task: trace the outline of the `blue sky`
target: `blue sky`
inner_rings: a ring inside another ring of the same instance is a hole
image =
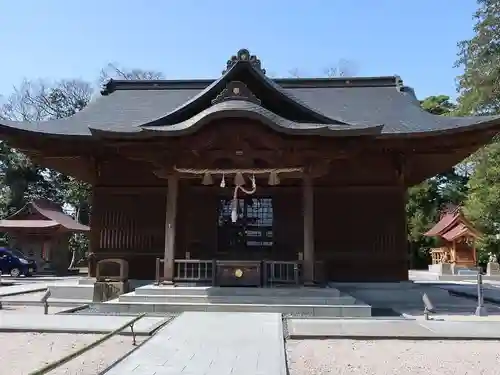
[[[472,15],[476,8],[475,0],[444,1],[432,0],[407,1],[401,0],[247,0],[99,0],[72,1],[66,0],[0,0],[0,94],[6,95],[25,78],[81,78],[95,82],[101,68],[111,61],[123,67],[160,70],[170,79],[191,78],[211,78],[219,76],[228,58],[239,49],[245,47],[260,58],[264,67],[272,76],[288,76],[290,71],[296,69],[304,76],[321,76],[326,68],[336,65],[339,60],[349,60],[356,75],[400,75],[406,84],[414,87],[419,97],[438,94],[456,95],[455,78],[460,71],[453,68],[457,50],[456,43],[471,36],[473,24]]]

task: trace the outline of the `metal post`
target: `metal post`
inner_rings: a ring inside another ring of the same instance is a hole
[[[478,304],[475,313],[476,316],[487,316],[488,314],[486,307],[484,305],[483,287],[482,282],[482,275],[480,270],[478,270],[477,281],[477,288]]]

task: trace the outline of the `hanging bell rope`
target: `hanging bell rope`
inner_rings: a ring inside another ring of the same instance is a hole
[[[249,190],[245,189],[242,185],[236,184],[235,189],[234,187],[232,206],[231,215],[231,219],[233,223],[237,223],[236,222],[238,218],[238,191],[240,190],[245,193],[245,194],[250,195],[256,192],[256,184],[255,177],[256,176],[252,175],[251,180],[252,184],[252,188]],[[243,176],[240,177],[243,179]],[[244,184],[244,179],[243,182]]]

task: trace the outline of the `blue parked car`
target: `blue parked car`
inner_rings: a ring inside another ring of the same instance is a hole
[[[2,274],[9,274],[13,277],[18,277],[22,275],[27,276],[32,276],[37,270],[37,266],[35,261],[27,258],[23,253],[18,250],[6,248],[0,248],[0,270]]]

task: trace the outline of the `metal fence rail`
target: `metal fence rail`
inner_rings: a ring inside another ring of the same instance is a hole
[[[147,314],[143,313],[129,321],[113,331],[109,333],[92,343],[60,359],[48,364],[40,369],[30,373],[29,375],[42,375],[46,374],[63,365],[75,358],[94,348],[117,334],[126,328],[130,326],[132,332],[133,338],[133,345],[136,345],[136,339],[135,334],[133,330],[133,326],[139,319],[143,318]]]

